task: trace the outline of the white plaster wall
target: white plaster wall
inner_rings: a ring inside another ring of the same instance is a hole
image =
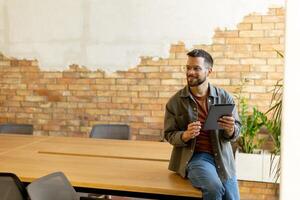
[[[283,119],[281,147],[282,152],[281,155],[281,169],[280,200],[289,200],[300,199],[299,194],[299,187],[300,173],[299,169],[300,163],[300,156],[299,152],[300,142],[299,119],[300,107],[299,102],[300,96],[300,92],[299,88],[300,82],[299,76],[300,72],[299,54],[300,38],[299,40],[300,30],[300,23],[299,25],[300,14],[299,10],[300,6],[300,0],[287,0],[286,21],[286,40],[285,57],[284,88],[283,111]]]
[[[4,13],[5,9],[4,5],[3,0],[0,0],[0,53],[1,51],[1,47],[5,46],[4,45],[4,26],[5,28],[4,21],[5,21],[4,18],[5,14]]]
[[[137,65],[141,56],[167,57],[170,45],[182,40],[190,48],[193,44],[210,43],[214,31],[217,27],[224,28],[234,28],[242,19],[246,15],[253,12],[264,13],[272,6],[283,6],[284,0],[230,0],[224,1],[216,0],[128,0],[21,0],[0,0],[0,51],[9,56],[20,58],[35,58],[39,60],[42,70],[63,70],[73,63],[84,65],[92,69],[103,69],[107,71],[124,70]]]

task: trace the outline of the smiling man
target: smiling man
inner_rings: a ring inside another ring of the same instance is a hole
[[[206,131],[201,128],[207,116],[210,105],[215,104],[235,104],[232,96],[222,89],[216,87],[209,83],[208,78],[212,71],[213,64],[213,60],[210,54],[201,49],[195,49],[187,53],[187,63],[185,67],[187,80],[187,86],[176,93],[167,103],[164,124],[164,137],[173,147],[173,149],[169,165],[169,169],[176,172],[190,180],[193,186],[202,190],[204,200],[219,200],[223,199],[230,200],[239,200],[239,193],[231,142],[239,136],[241,124],[235,107],[231,116],[224,116],[219,119],[219,123],[221,130]]]

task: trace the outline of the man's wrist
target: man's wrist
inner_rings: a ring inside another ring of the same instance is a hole
[[[181,140],[184,142],[187,142],[189,139],[187,137],[186,131],[184,131],[181,136]]]

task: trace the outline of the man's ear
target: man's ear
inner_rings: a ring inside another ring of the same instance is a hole
[[[212,68],[210,68],[212,67],[208,68],[208,71],[207,76],[209,76],[212,72]]]

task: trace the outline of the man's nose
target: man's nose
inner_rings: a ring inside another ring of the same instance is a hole
[[[191,69],[187,71],[187,75],[193,75],[195,72],[195,70]]]

